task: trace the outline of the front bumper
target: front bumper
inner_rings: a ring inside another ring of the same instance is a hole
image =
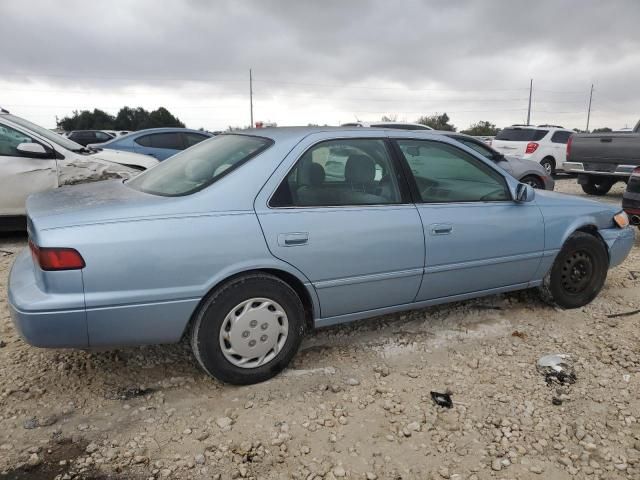
[[[638,165],[611,165],[611,169],[595,170],[586,168],[582,162],[564,162],[564,172],[589,174],[590,175],[597,175],[621,177],[625,178],[630,176],[632,172]]]
[[[607,246],[609,254],[609,267],[614,267],[622,263],[629,253],[633,246],[635,238],[635,229],[630,226],[623,228],[610,228],[598,230],[600,234]]]
[[[84,304],[83,294],[72,294],[50,293],[43,291],[36,276],[36,270],[29,251],[25,249],[17,256],[10,273],[8,285],[8,304],[13,322],[17,330],[27,343],[37,347],[66,348],[88,348],[86,313],[84,308],[79,308],[80,295]]]

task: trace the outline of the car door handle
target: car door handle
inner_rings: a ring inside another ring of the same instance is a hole
[[[431,235],[446,235],[451,233],[453,228],[453,226],[449,224],[433,224],[431,225],[430,226],[430,231]]]
[[[304,245],[308,243],[309,234],[306,232],[294,232],[290,233],[284,233],[278,235],[278,245],[288,247],[293,246],[299,246]]]

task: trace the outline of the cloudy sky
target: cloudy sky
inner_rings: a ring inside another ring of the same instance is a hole
[[[640,52],[640,1],[456,1],[324,0],[205,1],[111,0],[105,2],[37,0],[0,0],[0,106],[47,127],[54,127],[56,116],[63,117],[74,110],[100,108],[115,114],[121,106],[166,107],[191,127],[215,130],[249,125],[249,67],[254,75],[254,120],[273,121],[280,125],[337,124],[356,120],[378,120],[383,115],[395,115],[398,120],[415,121],[420,115],[447,112],[458,129],[480,120],[490,120],[499,126],[525,122],[530,77],[534,83],[532,122],[585,128],[590,85],[595,83],[591,126],[632,127],[640,116]]]

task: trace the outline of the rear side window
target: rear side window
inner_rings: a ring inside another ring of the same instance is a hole
[[[184,148],[180,133],[157,133],[141,137],[134,141],[139,144],[146,147],[179,150],[183,150]]]
[[[228,174],[253,157],[261,153],[273,143],[270,139],[260,137],[244,135],[220,135],[208,142],[201,143],[164,161],[155,167],[144,172],[127,182],[127,186],[147,193],[166,196],[178,196],[191,194],[210,185],[223,176]]]
[[[540,129],[522,128],[505,128],[496,135],[495,140],[510,141],[518,141],[525,142],[542,140],[549,130]]]
[[[210,137],[208,137],[204,135],[192,133],[185,133],[184,135],[183,133],[184,143],[184,148],[188,148],[201,142],[205,140]]]
[[[562,131],[557,131],[552,135],[551,140],[551,142],[556,143],[567,144],[569,138],[572,134],[572,132]]]

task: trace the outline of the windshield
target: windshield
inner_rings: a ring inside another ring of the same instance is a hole
[[[496,135],[495,140],[510,141],[523,141],[521,142],[537,141],[541,140],[548,132],[548,130],[525,128],[505,128]]]
[[[224,175],[229,173],[242,164],[263,151],[273,143],[270,139],[246,135],[226,134],[204,141],[164,161],[152,169],[148,170],[126,183],[129,187],[148,193],[166,196],[178,196],[191,194],[208,186]]]
[[[6,118],[12,122],[34,132],[48,140],[68,150],[75,151],[85,150],[83,146],[77,143],[51,131],[47,129],[21,118],[10,114],[6,114],[1,118]]]

